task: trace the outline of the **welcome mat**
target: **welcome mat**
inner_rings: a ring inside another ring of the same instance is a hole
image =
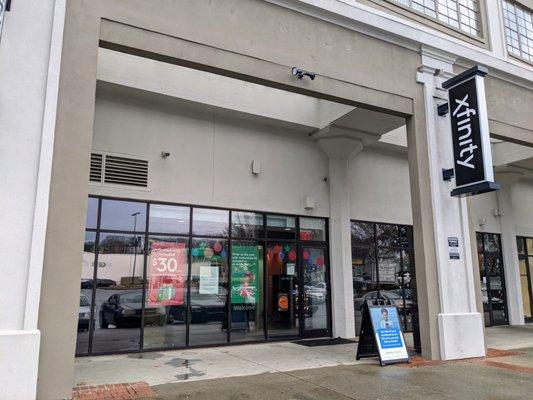
[[[328,346],[333,345],[352,344],[357,342],[354,340],[339,338],[326,338],[324,339],[316,339],[300,340],[292,342],[292,343],[309,347]]]

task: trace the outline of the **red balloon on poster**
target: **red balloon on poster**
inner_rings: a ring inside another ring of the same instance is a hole
[[[222,249],[222,244],[219,242],[218,242],[214,244],[213,248],[215,251],[216,252],[220,252]]]
[[[303,251],[303,258],[304,260],[308,260],[310,255],[308,251]]]
[[[316,263],[317,265],[322,267],[323,265],[324,267],[325,262],[324,257],[320,256],[316,258]]]
[[[295,251],[290,251],[288,255],[289,260],[291,261],[295,261],[297,256]]]

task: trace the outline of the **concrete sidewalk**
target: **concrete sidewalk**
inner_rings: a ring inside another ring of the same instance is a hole
[[[397,366],[380,367],[376,365],[353,365],[294,371],[282,373],[266,373],[258,375],[235,378],[218,379],[184,384],[169,384],[152,387],[154,393],[151,398],[162,400],[180,400],[184,399],[197,400],[246,400],[250,399],[259,400],[326,400],[356,399],[361,400],[445,400],[455,399],[470,400],[523,400],[532,398],[533,390],[533,367],[530,372],[514,371],[485,365],[475,362],[458,362],[412,368]],[[527,356],[531,364],[533,358],[533,348]]]
[[[475,360],[445,363],[426,363],[430,368],[408,368],[400,366],[379,367],[376,359],[355,360],[356,342],[327,346],[309,347],[289,342],[278,342],[248,345],[107,356],[82,357],[75,360],[75,385],[79,387],[131,383],[149,386],[152,393],[162,399],[196,398],[201,399],[275,399],[277,395],[282,399],[347,398],[389,398],[386,387],[391,386],[390,392],[409,399],[426,398],[428,389],[433,395],[442,394],[443,398],[461,398],[446,390],[447,385],[454,387],[466,398],[519,399],[532,398],[533,388],[533,325],[518,327],[500,327],[487,329],[487,342],[489,347],[501,349],[523,349],[516,353],[495,359]],[[502,397],[471,397],[471,383],[476,388],[475,393],[499,393],[497,383],[503,379],[522,397],[509,396],[506,390],[502,392]],[[413,391],[426,397],[404,397],[408,394],[414,396]],[[522,387],[527,387],[529,394],[522,393]],[[406,336],[407,343],[411,342],[411,335]],[[148,394],[144,388],[138,392]]]

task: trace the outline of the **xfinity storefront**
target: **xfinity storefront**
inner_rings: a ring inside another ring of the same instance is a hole
[[[124,353],[235,345],[268,341],[343,338],[354,342],[360,332],[365,301],[383,299],[398,310],[398,324],[407,332],[420,333],[415,345],[426,359],[452,360],[486,355],[485,325],[520,324],[531,320],[532,299],[533,175],[532,87],[530,71],[492,52],[494,40],[504,38],[501,30],[488,37],[473,38],[456,30],[443,32],[406,16],[373,7],[378,2],[233,0],[229,1],[135,2],[135,8],[116,0],[67,1],[63,19],[41,32],[53,32],[51,55],[35,75],[48,78],[10,91],[23,94],[31,87],[46,90],[46,106],[31,113],[43,117],[26,130],[25,106],[38,103],[33,98],[17,103],[4,114],[14,120],[8,141],[18,144],[3,175],[10,187],[22,187],[8,194],[5,234],[9,289],[27,296],[0,296],[2,311],[0,350],[14,364],[0,371],[10,377],[7,391],[13,399],[28,386],[23,398],[57,399],[71,397],[75,363],[91,367],[91,357]],[[488,75],[480,68],[453,80],[477,64],[487,66]],[[25,140],[38,124],[43,135]],[[21,36],[4,28],[2,40]],[[5,59],[26,59],[20,53],[10,54]],[[466,81],[472,84],[464,93],[458,85]],[[27,236],[11,234],[26,226]],[[1,81],[9,87],[24,79]],[[7,49],[23,49],[18,41]]]
[[[77,355],[204,346],[306,337],[327,336],[331,334],[327,226],[327,219],[223,209],[91,197],[88,202],[87,225],[81,286],[77,347]]]

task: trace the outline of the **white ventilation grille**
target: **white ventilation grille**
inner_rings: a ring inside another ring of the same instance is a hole
[[[148,187],[148,161],[145,160],[105,154],[92,153],[91,158],[90,182],[98,182],[106,184],[115,184],[142,187]]]

